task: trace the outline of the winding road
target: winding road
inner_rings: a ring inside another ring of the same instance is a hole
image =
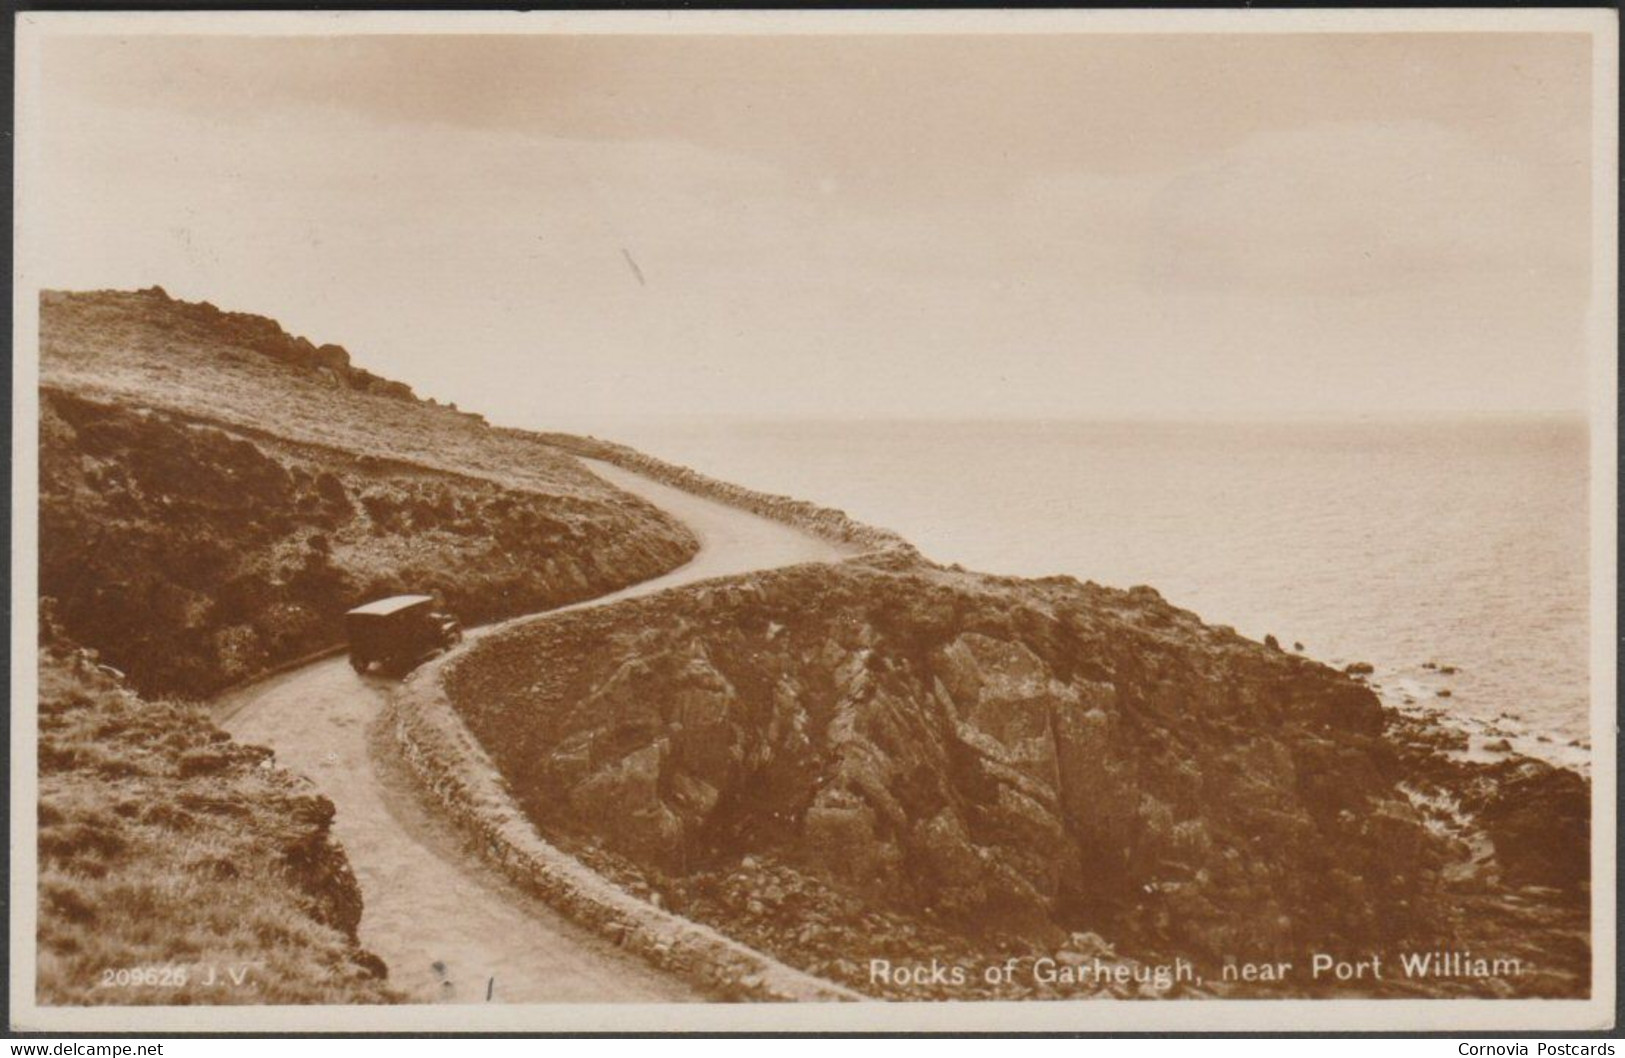
[[[391,984],[413,1001],[466,1003],[621,1002],[693,1001],[706,997],[570,921],[510,883],[425,802],[382,719],[394,683],[383,678],[356,676],[343,656],[324,660],[233,691],[215,704],[218,721],[238,740],[272,747],[280,765],[307,777],[338,807],[333,829],[355,871],[365,901],[359,940],[388,964]],[[686,565],[649,581],[553,612],[605,604],[708,578],[806,562],[840,560],[849,552],[788,526],[673,488],[609,464],[581,460],[610,483],[644,498],[687,524],[700,540],[700,552]]]

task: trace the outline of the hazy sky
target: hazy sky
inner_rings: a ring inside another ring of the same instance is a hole
[[[41,285],[71,288],[164,286],[174,295],[275,316],[294,332],[348,346],[358,363],[514,425],[642,413],[1101,417],[1230,416],[1577,409],[1585,405],[1584,317],[1590,285],[1590,39],[1580,35],[1083,35],[994,37],[636,37],[51,38],[44,46],[35,195]]]

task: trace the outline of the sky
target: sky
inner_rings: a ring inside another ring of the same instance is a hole
[[[1299,418],[1583,410],[1591,249],[1590,38],[1574,34],[1071,34],[1012,36],[618,36],[46,37],[41,54],[38,137],[29,145],[27,281],[62,289],[164,287],[175,296],[273,316],[295,333],[348,347],[357,363],[506,424],[546,428],[606,417],[727,415],[889,418]]]

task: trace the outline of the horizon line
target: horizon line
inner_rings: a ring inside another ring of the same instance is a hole
[[[1405,412],[1380,412],[1330,415],[1235,415],[1203,416],[1157,413],[1141,416],[1119,415],[1025,415],[1013,413],[978,415],[952,414],[913,414],[879,415],[846,413],[668,412],[551,413],[532,420],[530,425],[512,425],[505,416],[501,425],[528,430],[544,429],[538,423],[549,421],[578,424],[594,421],[621,424],[642,421],[697,423],[709,422],[760,423],[785,422],[814,423],[960,424],[969,423],[1039,425],[1295,426],[1426,425],[1479,422],[1590,422],[1586,409],[1500,409],[1481,411],[1449,410]]]

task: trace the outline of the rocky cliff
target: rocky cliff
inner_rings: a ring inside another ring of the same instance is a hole
[[[942,570],[898,554],[836,567],[803,567],[707,584],[530,623],[478,644],[446,671],[446,691],[541,830],[604,870],[801,967],[880,994],[968,994],[874,982],[867,960],[986,959],[991,952],[1086,961],[1102,950],[1145,963],[1184,957],[1207,967],[1210,990],[1248,991],[1218,983],[1224,963],[1299,959],[1314,951],[1386,953],[1477,938],[1522,951],[1531,969],[1514,981],[1464,986],[1467,994],[1570,994],[1584,983],[1584,956],[1559,941],[1583,902],[1583,881],[1572,871],[1517,878],[1532,820],[1518,820],[1517,794],[1454,767],[1421,737],[1400,737],[1376,698],[1359,680],[1205,624],[1144,588],[1121,592],[1062,578],[1028,581]],[[1534,880],[1563,887],[1537,946],[1503,897]],[[1569,820],[1585,818],[1586,791],[1548,768],[1527,776]],[[1458,811],[1472,786],[1502,807],[1467,808],[1483,825],[1447,829],[1439,803]],[[1456,994],[1459,981],[1357,985],[1371,994]],[[1474,839],[1501,825],[1498,842],[1521,852],[1485,863]],[[1306,994],[1328,986],[1293,980],[1251,994]],[[1054,994],[1029,988],[969,986],[974,994]],[[1571,861],[1578,834],[1551,839]]]

